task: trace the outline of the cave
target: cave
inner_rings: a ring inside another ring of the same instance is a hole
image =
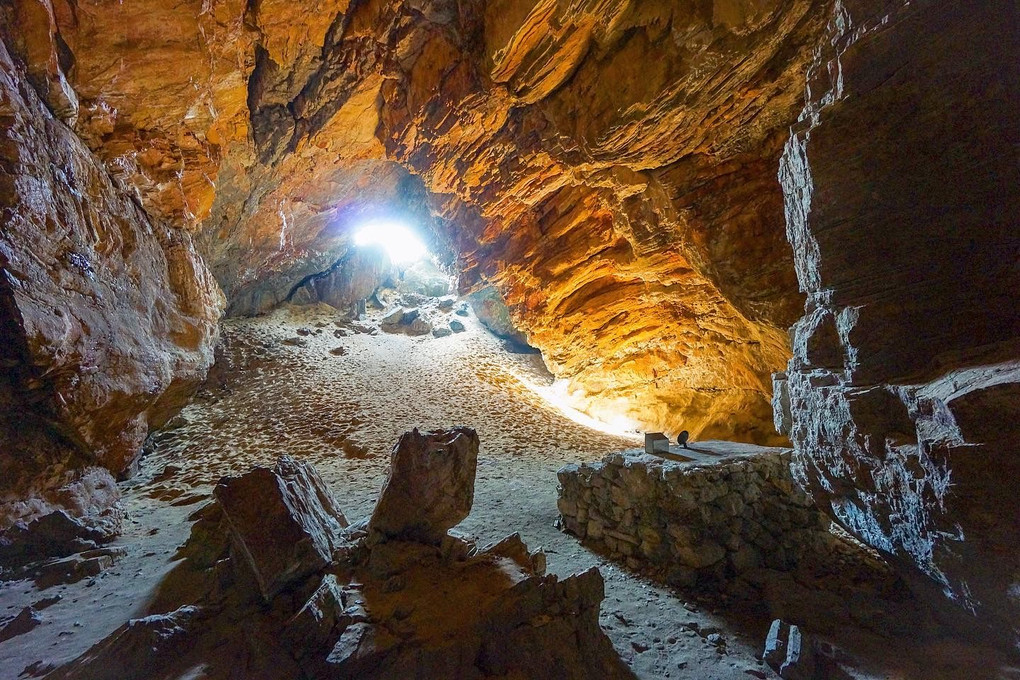
[[[2,0],[0,15],[0,677],[181,679],[458,678],[939,679],[1020,678],[1020,12],[1016,4],[973,0],[489,0],[333,0],[296,4],[262,0]]]

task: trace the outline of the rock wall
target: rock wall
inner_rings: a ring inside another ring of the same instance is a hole
[[[1020,643],[1020,558],[1015,548],[1020,537],[1020,516],[1015,481],[1020,470],[1020,399],[1020,171],[1017,164],[1020,110],[1020,40],[1016,10],[991,2],[840,2],[830,24],[830,34],[808,75],[807,104],[785,150],[779,174],[785,194],[788,233],[802,290],[809,295],[804,317],[793,328],[794,355],[785,374],[776,374],[776,426],[791,436],[795,449],[793,465],[797,480],[853,534],[896,560],[920,590],[956,602],[980,634]]]
[[[383,285],[398,279],[400,272],[391,262],[388,255],[382,250],[377,248],[355,248],[347,252],[328,269],[308,277],[293,288],[287,297],[289,301],[299,304],[325,303],[343,312],[357,314],[358,305],[370,297]]]
[[[338,261],[357,219],[390,206],[417,219],[438,245],[458,254],[464,291],[494,284],[529,343],[542,349],[551,370],[572,383],[580,407],[596,416],[700,436],[762,441],[778,440],[770,425],[770,377],[789,357],[788,328],[801,306],[782,224],[783,204],[775,170],[787,132],[801,105],[802,75],[828,17],[831,0],[716,0],[679,6],[667,1],[435,0],[332,0],[307,13],[275,1],[140,0],[129,5],[94,1],[16,0],[8,20],[16,24],[19,50],[33,73],[46,74],[54,104],[74,98],[67,120],[117,177],[132,187],[147,212],[190,229],[236,314],[256,313],[280,302],[294,284]]]
[[[766,453],[734,457],[719,463],[695,464],[673,461],[641,453],[612,454],[599,463],[566,466],[557,473],[560,483],[558,504],[563,528],[590,546],[627,564],[629,568],[650,571],[676,586],[717,585],[729,578],[760,568],[790,571],[807,551],[820,554],[834,539],[827,529],[828,523],[794,482],[789,472],[790,450],[774,450]]]
[[[118,498],[110,473],[123,473],[138,454],[149,429],[160,425],[181,406],[211,363],[223,296],[194,248],[190,236],[152,220],[108,174],[104,165],[47,107],[36,92],[31,74],[14,61],[0,42],[0,241],[0,361],[0,528],[64,506],[79,516],[102,513]]]

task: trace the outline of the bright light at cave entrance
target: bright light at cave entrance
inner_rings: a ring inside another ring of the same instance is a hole
[[[428,253],[425,246],[412,229],[405,224],[395,220],[375,220],[362,225],[355,233],[355,243],[360,246],[377,245],[385,250],[394,264],[408,264],[421,259]]]
[[[555,380],[551,385],[545,386],[537,384],[530,380],[522,379],[523,384],[552,405],[564,415],[575,422],[591,429],[621,437],[637,440],[643,437],[636,432],[637,423],[627,416],[618,414],[608,415],[604,418],[596,418],[577,408],[585,406],[583,397],[571,393],[569,387],[569,381],[563,380]]]

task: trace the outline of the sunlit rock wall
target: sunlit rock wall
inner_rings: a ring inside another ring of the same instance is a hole
[[[1020,139],[1020,44],[1016,10],[991,2],[881,2],[863,0],[839,3],[808,80],[807,105],[786,147],[780,171],[786,202],[787,225],[800,284],[809,297],[804,317],[796,324],[788,373],[776,375],[776,423],[794,441],[794,473],[844,526],[906,567],[920,589],[943,594],[982,624],[973,630],[1015,643],[1020,626],[1020,504],[1016,503],[1020,470],[1020,176],[1016,153]]]
[[[390,208],[423,222],[436,247],[459,256],[462,290],[495,285],[530,343],[542,349],[552,370],[576,387],[579,405],[602,417],[630,417],[636,424],[692,434],[764,441],[777,438],[769,423],[770,375],[790,357],[786,329],[802,308],[783,227],[782,194],[774,172],[790,125],[802,105],[803,74],[830,14],[828,0],[721,0],[697,3],[653,1],[451,0],[332,0],[307,8],[273,0],[96,1],[12,0],[9,21],[17,25],[17,50],[51,103],[151,214],[189,229],[229,300],[230,313],[254,313],[275,305],[305,276],[326,269],[342,257],[357,219]]]
[[[0,336],[0,528],[63,506],[78,515],[101,514],[118,497],[110,473],[122,473],[138,455],[149,428],[159,426],[181,406],[211,363],[223,297],[195,249],[189,235],[154,221],[111,179],[103,163],[43,105],[30,74],[16,65],[0,41]]]

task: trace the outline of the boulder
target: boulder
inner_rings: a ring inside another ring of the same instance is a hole
[[[380,320],[380,324],[384,326],[392,326],[400,324],[403,320],[406,311],[401,307],[399,307],[386,313]]]
[[[467,300],[479,321],[491,332],[496,336],[526,347],[529,346],[527,336],[516,327],[510,315],[510,311],[497,290],[491,286],[482,289],[468,296]]]
[[[448,530],[467,517],[472,507],[479,441],[475,430],[465,427],[433,431],[422,434],[416,429],[402,435],[392,452],[390,470],[369,523],[369,531],[377,540],[396,539],[424,542],[438,545]]]
[[[72,516],[66,510],[58,510],[26,523],[18,523],[0,535],[0,561],[7,567],[21,566],[36,561],[53,557],[62,557],[78,552],[95,548],[100,544],[113,539],[117,533],[109,527],[98,524],[90,524],[83,520]]]
[[[395,270],[384,250],[374,246],[362,246],[352,249],[323,272],[311,276],[302,286],[291,293],[289,299],[297,302],[296,296],[304,292],[309,302],[323,302],[353,317],[357,317],[364,312],[364,301],[395,275]]]
[[[408,335],[417,336],[426,335],[432,332],[432,325],[424,319],[419,317],[414,319],[408,326],[406,331]]]
[[[399,292],[404,295],[415,295],[436,298],[447,295],[451,292],[451,277],[440,270],[430,259],[426,258],[415,263],[404,269],[396,287]]]
[[[342,534],[348,524],[335,499],[313,467],[285,456],[279,460],[274,468],[257,467],[241,477],[221,479],[214,492],[227,519],[235,546],[253,572],[263,597],[268,601],[293,582],[325,567],[332,559],[334,551],[345,543]]]

